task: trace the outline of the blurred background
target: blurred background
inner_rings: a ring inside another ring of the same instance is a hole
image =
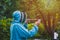
[[[42,20],[39,26],[39,30],[37,34],[33,37],[31,38],[27,38],[30,40],[32,40],[36,38],[40,39],[44,39],[51,40],[52,39],[52,35],[55,30],[56,30],[59,35],[58,39],[60,40],[60,0],[0,0],[0,40],[10,40],[10,26],[12,19],[12,13],[17,10],[20,10],[22,12],[26,12],[27,16],[27,18],[32,19],[41,19]],[[29,31],[32,27],[33,26],[32,23],[36,21],[29,21],[28,26]]]

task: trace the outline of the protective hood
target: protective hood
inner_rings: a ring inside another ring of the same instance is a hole
[[[26,13],[18,11],[14,11],[13,14],[13,20],[16,22],[24,23],[26,19],[27,18]]]

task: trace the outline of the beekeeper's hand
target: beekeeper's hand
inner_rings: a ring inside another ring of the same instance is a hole
[[[38,25],[40,24],[41,20],[42,19],[38,19],[35,23],[35,25],[39,26]]]

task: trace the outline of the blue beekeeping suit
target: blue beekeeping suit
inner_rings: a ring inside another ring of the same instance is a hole
[[[21,12],[20,11],[16,11],[14,12],[13,13],[13,22],[11,23],[10,32],[10,40],[25,40],[30,37],[34,36],[37,32],[38,30],[38,28],[35,24],[34,27],[30,30],[28,32],[27,26],[26,28],[26,23],[24,26],[21,22],[21,20],[25,18],[23,17]]]

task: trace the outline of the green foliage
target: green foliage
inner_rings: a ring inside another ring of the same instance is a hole
[[[16,4],[15,0],[1,0],[0,5],[0,13],[2,16],[6,16],[8,19],[8,17],[12,17],[12,15],[11,15],[14,10],[16,10],[15,2]]]
[[[30,23],[29,25],[28,23],[28,30],[31,30],[32,29],[34,25]]]
[[[14,0],[0,0],[0,40],[10,40],[10,32],[9,28],[10,30],[10,25],[11,19],[8,17],[12,17],[12,13],[15,9],[16,11],[16,3],[15,5],[16,1]]]
[[[10,36],[10,27],[11,19],[10,18],[8,19],[4,19],[0,20],[0,40],[9,40]]]

